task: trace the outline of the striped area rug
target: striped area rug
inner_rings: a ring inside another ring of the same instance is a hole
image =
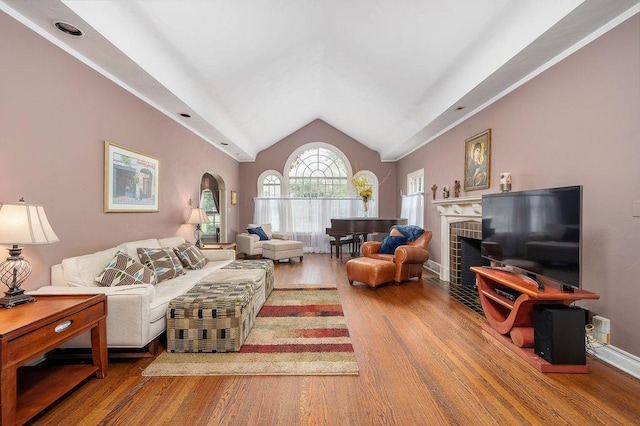
[[[163,353],[143,371],[143,376],[236,375],[358,375],[358,367],[349,335],[337,289],[333,288],[314,288],[301,285],[297,288],[275,289],[268,298],[258,315],[251,331],[240,351],[236,353],[196,353],[192,354],[170,353]]]

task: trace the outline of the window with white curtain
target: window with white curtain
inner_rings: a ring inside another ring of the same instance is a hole
[[[351,165],[344,153],[332,145],[320,142],[314,142],[300,147],[292,153],[285,165],[285,171],[283,176],[272,170],[263,172],[258,179],[258,196],[255,200],[254,223],[271,223],[274,230],[291,234],[293,239],[304,242],[304,252],[330,252],[329,239],[325,229],[331,226],[331,218],[350,217],[364,217],[364,205],[361,199],[356,197],[350,179],[352,175]],[[375,174],[369,171],[359,171],[372,183],[373,197],[377,197],[378,180]],[[281,177],[280,196],[272,196],[275,192],[270,185],[275,185],[277,177]],[[369,206],[369,215],[378,210],[374,198]]]
[[[407,195],[402,196],[401,213],[401,217],[408,219],[408,224],[420,226],[420,227],[424,228],[424,190],[423,186],[424,178],[424,169],[420,169],[407,175]]]

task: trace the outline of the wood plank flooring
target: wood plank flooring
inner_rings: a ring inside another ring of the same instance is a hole
[[[304,256],[304,262],[282,263],[275,267],[276,283],[337,283],[360,371],[359,376],[276,376],[142,377],[141,372],[152,360],[110,360],[108,377],[102,380],[90,379],[34,420],[35,425],[303,425],[441,425],[458,424],[631,425],[640,422],[640,381],[595,359],[589,359],[591,374],[542,374],[483,334],[480,327],[484,319],[425,280],[371,289],[363,285],[349,286],[343,265],[328,254]]]

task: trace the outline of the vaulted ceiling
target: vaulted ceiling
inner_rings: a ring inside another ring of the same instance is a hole
[[[476,112],[639,10],[639,0],[274,0],[142,0],[84,1],[0,0],[1,9],[241,162],[255,160],[256,154],[318,118],[380,153],[382,161],[396,161]],[[61,32],[52,24],[56,21],[70,22],[84,33],[78,38]]]

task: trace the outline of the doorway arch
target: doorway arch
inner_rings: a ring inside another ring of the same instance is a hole
[[[227,242],[227,202],[228,198],[225,183],[221,176],[214,173],[205,172],[201,179],[198,195],[199,207],[204,208],[208,216],[214,221],[210,224],[203,224],[202,228],[204,232],[202,237],[203,243]]]

